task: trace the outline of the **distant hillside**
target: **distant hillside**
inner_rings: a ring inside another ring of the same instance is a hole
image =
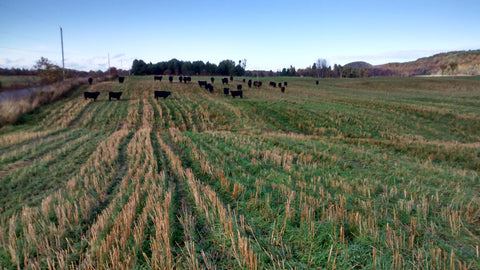
[[[370,64],[366,62],[360,61],[356,61],[358,62],[354,62],[346,64],[345,66],[348,66],[352,68],[361,69],[370,69],[374,67]]]
[[[404,76],[427,75],[442,75],[442,66],[443,68],[443,75],[480,75],[480,50],[471,50],[467,51],[457,51],[437,54],[429,57],[420,58],[415,61],[402,63],[390,63],[382,65],[378,65],[368,70],[372,76]],[[457,65],[452,72],[450,63],[456,63]]]

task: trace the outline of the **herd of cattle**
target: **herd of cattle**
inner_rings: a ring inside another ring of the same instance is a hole
[[[233,99],[238,96],[238,97],[243,98],[242,84],[237,84],[236,90],[231,90],[227,87],[223,88],[223,92],[225,96],[231,95]],[[203,87],[211,93],[213,93],[214,89],[213,85],[215,78],[211,76],[210,80],[211,84],[207,81],[198,81],[198,86]],[[161,97],[165,99],[172,94],[170,91],[154,91],[154,98],[157,99]],[[100,92],[91,92],[85,91],[84,96],[85,100],[90,99],[96,100],[100,94]],[[269,85],[273,87],[280,87],[281,92],[284,93],[288,82],[278,83],[270,81]],[[248,80],[247,84],[250,89],[252,85],[256,88],[260,88],[262,85],[262,81],[256,81]],[[115,92],[109,91],[109,102],[113,98],[120,99],[122,92]],[[187,83],[191,82],[191,77],[187,76],[179,76],[179,82]],[[229,84],[229,78],[221,78],[222,85]],[[162,76],[154,76],[154,81],[162,81]],[[123,83],[126,77],[118,77],[119,83]],[[172,83],[174,79],[174,76],[169,76],[169,82]],[[88,81],[91,86],[94,80],[93,79],[89,77]],[[233,76],[230,76],[230,82],[233,82]],[[243,79],[243,83],[245,83],[247,79]],[[319,81],[316,81],[317,86]]]

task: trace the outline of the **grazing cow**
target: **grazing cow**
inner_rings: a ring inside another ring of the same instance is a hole
[[[228,96],[229,94],[229,88],[224,88],[223,91],[224,91],[224,95]]]
[[[222,78],[222,84],[228,84],[228,78]]]
[[[276,83],[274,82],[270,82],[269,85],[275,87],[276,87]]]
[[[249,80],[248,83],[248,87],[251,88],[252,84],[252,80]]]
[[[320,84],[319,83],[318,79],[316,82],[316,85]]]
[[[213,85],[214,81],[214,77],[211,77],[211,82]]]
[[[284,93],[285,93],[285,87],[281,87],[281,92]]]
[[[233,76],[230,76],[230,81],[233,81]]]
[[[237,90],[242,90],[242,85],[240,84],[237,85]]]
[[[158,81],[157,80],[161,81],[162,80],[162,76],[154,76],[154,81]]]
[[[119,83],[123,83],[125,78],[126,77],[118,77],[118,79]]]
[[[287,86],[288,85],[287,82],[284,82],[284,86]]]
[[[230,92],[232,96],[232,98],[235,98],[237,96],[241,96],[239,97],[243,98],[243,91],[241,90],[237,90],[239,91],[230,91]]]
[[[199,86],[202,87],[202,86],[206,87],[207,83],[207,81],[198,81]]]
[[[100,92],[84,92],[84,97],[86,101],[89,98],[94,100],[95,102],[98,96],[99,96]]]
[[[214,89],[212,84],[208,83],[207,85],[206,83],[206,89],[210,91],[212,94],[214,90]]]
[[[278,83],[278,87],[282,87],[282,83]]]
[[[254,81],[254,85],[257,89],[258,88],[262,86],[262,82],[260,81]]]
[[[183,79],[184,83],[190,82],[191,81],[191,77],[189,75],[188,77],[184,77]]]
[[[120,100],[120,98],[122,94],[122,92],[114,92],[110,91],[109,94],[109,101],[111,101],[111,98],[117,98],[115,99]]]
[[[183,79],[183,77],[181,76],[179,76],[179,82],[182,83]]]
[[[244,84],[246,81],[245,79],[242,80]]]
[[[159,100],[157,99],[160,97],[161,97],[165,99],[172,94],[171,93],[170,91],[154,91],[154,95],[155,99]]]
[[[88,77],[88,81],[89,85],[92,85],[93,81],[93,78],[90,77],[89,79]]]
[[[173,76],[169,76],[169,82],[172,83],[173,81]]]

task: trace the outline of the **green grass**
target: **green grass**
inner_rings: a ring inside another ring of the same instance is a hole
[[[22,118],[21,123],[0,127],[0,240],[0,265],[4,268],[47,268],[51,263],[58,268],[69,266],[109,269],[125,266],[129,268],[223,268],[292,269],[329,268],[344,269],[479,268],[480,210],[480,109],[480,77],[324,79],[316,86],[314,78],[261,78],[263,86],[257,90],[244,84],[244,99],[224,97],[220,77],[215,80],[215,93],[211,94],[195,83],[206,78],[193,77],[190,84],[155,82],[149,77],[129,77],[124,84],[105,82],[78,88],[59,101],[43,106]],[[170,98],[156,100],[152,97],[154,89],[172,91]],[[102,92],[96,102],[82,99],[84,90]],[[269,81],[288,82],[285,93],[267,85]],[[120,101],[108,101],[108,91],[124,91]],[[242,82],[238,79],[228,86],[232,89]]]

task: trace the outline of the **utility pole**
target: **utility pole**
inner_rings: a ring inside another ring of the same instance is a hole
[[[62,64],[63,76],[63,80],[65,80],[65,72],[64,55],[63,38],[63,31],[61,25],[60,27],[61,40],[62,56]]]

